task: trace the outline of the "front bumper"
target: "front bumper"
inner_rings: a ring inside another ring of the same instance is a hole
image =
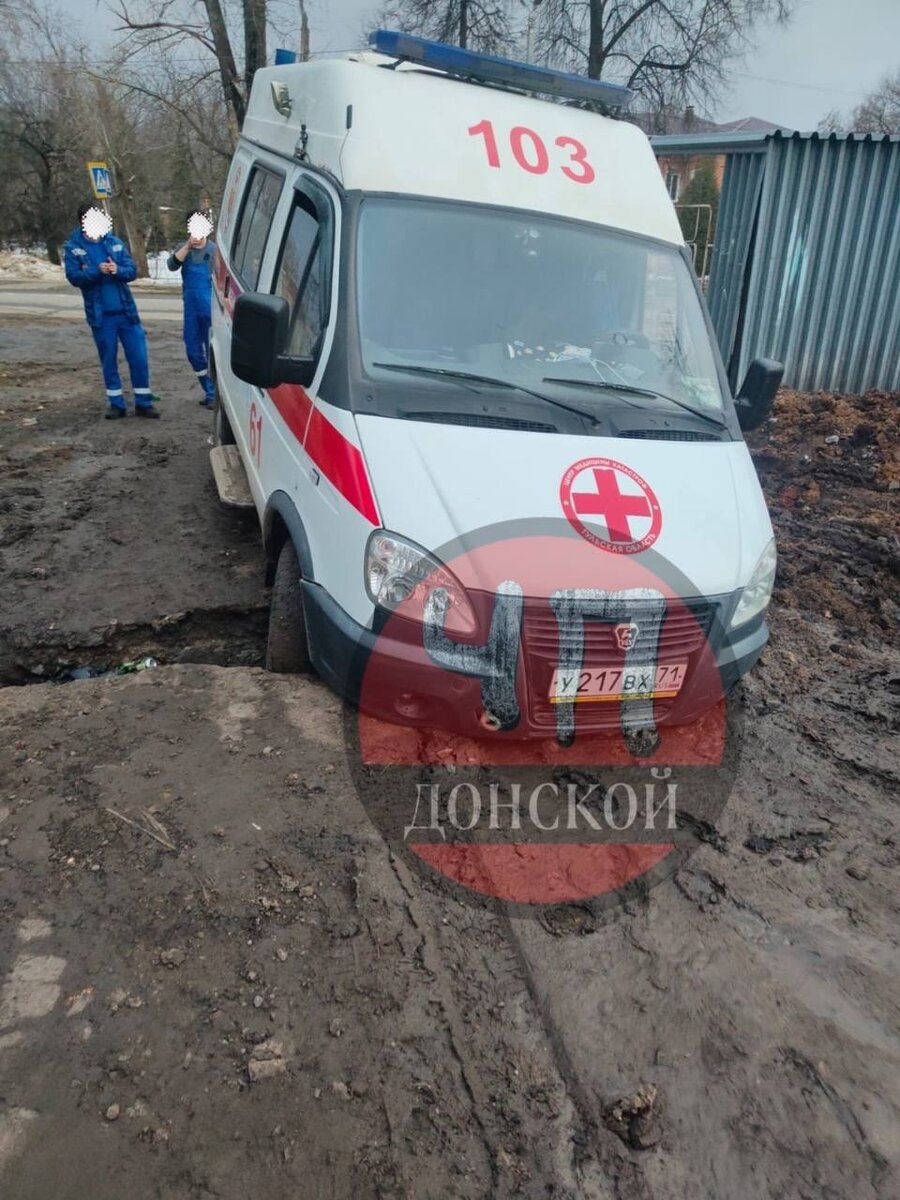
[[[391,636],[389,624],[380,633],[356,623],[319,584],[303,581],[304,607],[312,657],[318,673],[340,697],[366,714],[393,723],[440,729],[472,737],[485,736],[480,679],[444,671],[425,659],[421,645]],[[658,725],[689,723],[710,709],[756,664],[768,640],[768,627],[762,617],[729,634],[717,625],[709,630],[708,662],[718,669],[710,672],[711,686],[686,692],[679,703],[671,705],[656,703],[653,716]],[[519,669],[521,718],[508,737],[541,740],[553,735],[554,726],[547,721],[552,709],[546,702],[546,683],[535,697],[529,673],[520,659]],[[619,703],[582,706],[578,724],[587,732],[616,729],[620,721]],[[729,614],[732,597],[722,597],[716,609]]]

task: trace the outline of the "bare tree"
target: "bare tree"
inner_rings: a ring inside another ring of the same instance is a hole
[[[90,81],[91,86],[85,97],[84,122],[92,137],[96,157],[107,162],[113,172],[116,188],[112,206],[114,215],[121,220],[139,275],[148,274],[146,231],[139,209],[139,197],[144,190],[149,156],[161,148],[147,143],[145,113],[135,98],[114,82],[94,76]]]
[[[651,109],[713,99],[724,85],[729,64],[747,50],[752,29],[761,22],[788,20],[794,0],[546,0],[538,10],[538,52],[546,61],[584,72],[591,78],[621,82],[640,94]]]
[[[178,52],[186,45],[192,47],[201,59],[208,55],[217,72],[228,116],[232,144],[236,138],[245,116],[247,95],[243,73],[239,71],[232,41],[232,36],[221,0],[115,0],[111,10],[118,21],[117,31],[123,35],[120,44],[124,63],[131,58],[156,55],[171,62],[179,57],[184,60],[186,56]],[[143,90],[147,96],[165,101],[165,96],[146,83]],[[255,23],[250,22],[251,48],[257,47],[253,37]],[[244,34],[246,39],[249,24],[245,21]]]
[[[246,93],[248,97],[256,69],[266,65],[266,0],[243,0],[244,30],[245,64],[244,78]]]
[[[169,63],[186,62],[191,52],[202,61],[206,57],[217,73],[227,113],[232,145],[242,125],[255,71],[266,65],[269,29],[284,32],[291,42],[300,46],[301,56],[309,56],[309,29],[305,1],[281,0],[169,0],[109,0],[111,9],[118,21],[117,30],[122,36],[120,45],[127,57],[145,57],[148,52],[164,55]]]
[[[232,134],[234,138],[243,123],[246,106],[246,95],[239,76],[229,34],[220,0],[204,0],[213,51],[217,62],[224,98],[232,119]]]
[[[829,110],[818,122],[817,129],[820,134],[824,134],[845,132],[845,124],[843,116],[838,109],[834,108]]]
[[[853,112],[851,120],[851,128],[857,132],[880,134],[900,134],[900,68],[896,72],[883,78],[878,86]]]
[[[823,134],[852,132],[888,135],[900,133],[900,68],[892,74],[886,75],[872,92],[847,115],[836,109],[829,110],[818,123],[818,131]]]
[[[130,244],[141,274],[147,270],[147,241],[167,237],[166,220],[206,201],[218,205],[232,148],[215,57],[198,70],[195,58],[159,51],[137,59],[127,46],[105,64],[78,42],[77,29],[58,11],[23,0],[17,4],[17,26],[0,29],[0,151],[4,168],[0,175],[0,227],[6,239],[25,244],[44,241],[51,261],[58,261],[61,242],[74,225],[76,204],[90,195],[86,166],[88,160],[104,160],[112,167],[117,187],[111,203],[112,215]]]
[[[71,197],[85,182],[86,143],[77,118],[77,78],[72,57],[50,15],[25,2],[17,6],[15,25],[7,26],[0,44],[0,144],[3,154],[3,200],[0,212],[5,235],[29,242],[39,240],[45,243],[50,261],[59,262],[59,246],[73,217]]]
[[[496,0],[386,0],[378,12],[379,23],[404,31],[483,50],[514,52],[533,47],[537,61],[625,84],[640,94],[652,111],[683,106],[687,102],[712,100],[725,84],[727,67],[748,48],[753,27],[766,21],[787,21],[795,0]]]
[[[379,25],[453,44],[489,52],[498,52],[510,47],[515,37],[514,8],[507,0],[387,0],[378,11],[376,18]]]

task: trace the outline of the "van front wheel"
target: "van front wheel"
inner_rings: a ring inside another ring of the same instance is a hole
[[[312,670],[303,604],[300,568],[293,542],[288,537],[280,549],[271,595],[265,666],[268,671],[287,674],[306,673]]]

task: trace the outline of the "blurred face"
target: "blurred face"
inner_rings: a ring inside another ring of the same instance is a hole
[[[82,229],[86,237],[92,241],[98,241],[111,231],[112,225],[110,218],[102,209],[91,207],[84,215],[81,220]]]
[[[196,212],[189,217],[187,228],[189,236],[193,242],[203,246],[213,229],[213,225],[210,219],[202,213]]]

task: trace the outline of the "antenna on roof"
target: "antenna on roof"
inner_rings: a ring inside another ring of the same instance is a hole
[[[379,29],[369,35],[369,44],[377,52],[396,59],[418,64],[460,79],[489,84],[507,89],[544,94],[582,102],[608,111],[627,107],[634,93],[624,86],[493,55],[465,50],[458,47],[394,31]]]

